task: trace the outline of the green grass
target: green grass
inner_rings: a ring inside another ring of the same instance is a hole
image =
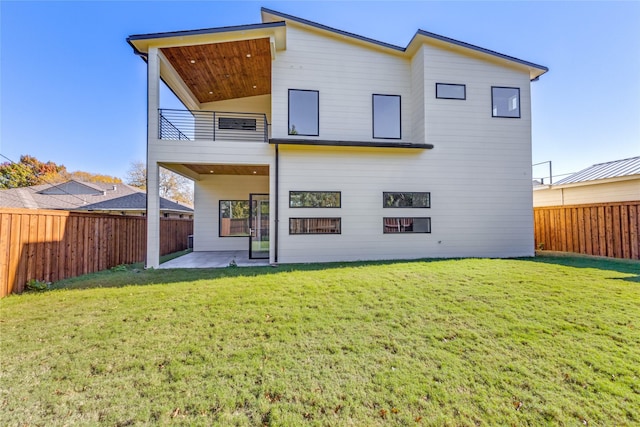
[[[108,271],[57,283],[58,291],[10,296],[0,301],[0,425],[281,425],[453,425],[640,425],[640,262],[546,256],[533,259],[499,260],[480,259],[311,265],[207,270]]]

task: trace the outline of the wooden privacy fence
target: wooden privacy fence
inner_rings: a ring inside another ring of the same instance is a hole
[[[15,209],[0,209],[0,297],[23,291],[25,284],[28,280],[34,279],[52,282],[110,268],[117,265],[143,261],[145,256],[146,240],[146,217],[106,215],[47,210]],[[161,218],[161,255],[187,248],[187,236],[193,232],[193,220]]]
[[[628,259],[640,259],[640,201],[628,202],[606,203],[587,205],[540,207],[534,208],[534,228],[536,249],[569,252]]]

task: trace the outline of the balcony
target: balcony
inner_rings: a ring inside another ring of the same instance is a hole
[[[195,140],[220,141],[268,142],[269,136],[269,125],[266,114],[229,112],[177,110],[173,109],[159,109],[159,121],[158,138],[162,140],[195,141]]]

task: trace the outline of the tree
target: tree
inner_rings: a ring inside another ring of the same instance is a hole
[[[119,178],[107,175],[97,174],[82,171],[68,172],[64,165],[59,165],[51,161],[46,162],[41,162],[35,157],[28,155],[22,155],[18,163],[7,162],[0,164],[0,188],[12,188],[25,187],[42,184],[53,184],[63,182],[72,179],[88,182],[95,182],[118,183],[123,181]]]
[[[193,184],[191,180],[164,168],[160,167],[159,172],[159,193],[161,197],[185,204],[189,205],[193,205],[194,196],[193,193]],[[145,164],[140,161],[133,161],[127,173],[126,183],[132,186],[146,190],[147,186],[147,182],[146,178],[147,172]]]
[[[19,163],[7,162],[0,164],[0,188],[11,188],[24,187],[41,184],[49,182],[58,182],[59,175],[67,173],[65,165],[58,165],[51,161],[45,163],[32,156],[26,155],[21,155]]]

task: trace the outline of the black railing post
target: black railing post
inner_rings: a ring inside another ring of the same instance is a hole
[[[264,128],[264,142],[267,142],[268,140],[268,126],[267,117],[265,113],[264,115],[264,120],[263,124]]]
[[[159,120],[158,121],[158,130],[157,135],[158,133],[158,139],[163,139],[162,136],[162,122],[164,119],[162,112],[162,109],[158,109]]]

